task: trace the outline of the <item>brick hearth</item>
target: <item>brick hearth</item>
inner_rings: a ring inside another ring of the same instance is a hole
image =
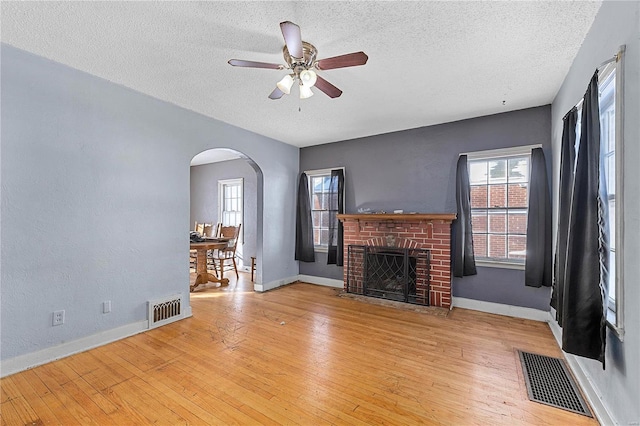
[[[431,280],[429,302],[431,306],[450,308],[451,304],[451,251],[450,247],[451,235],[451,223],[456,218],[456,214],[343,214],[338,216],[344,227],[344,251],[346,256],[349,245],[408,247],[431,250]],[[344,281],[346,290],[347,276],[347,269],[345,265],[345,272]]]

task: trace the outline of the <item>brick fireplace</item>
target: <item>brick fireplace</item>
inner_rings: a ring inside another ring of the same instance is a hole
[[[412,302],[447,308],[451,307],[451,223],[456,218],[456,214],[339,214],[338,219],[343,223],[344,231],[344,249],[345,259],[344,276],[345,290],[350,291],[347,287],[348,259],[349,248],[351,245],[351,253],[358,252],[356,248],[363,247],[366,253],[369,248],[374,251],[376,247],[395,248],[399,251],[428,252],[428,275],[425,267],[417,266],[416,270],[419,276],[413,278],[412,284],[416,293],[412,298]],[[426,292],[428,292],[428,300],[426,300]]]

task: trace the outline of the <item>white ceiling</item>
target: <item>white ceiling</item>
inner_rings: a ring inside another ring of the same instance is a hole
[[[309,2],[2,2],[2,41],[9,44],[228,123],[300,147],[367,136],[547,104],[551,103],[599,8],[601,2],[371,2],[355,1]],[[278,23],[289,19],[301,27],[303,39],[317,46],[319,59],[362,50],[370,57],[365,66],[319,72],[323,77],[344,91],[343,96],[332,100],[317,89],[314,97],[301,101],[296,92],[275,101],[266,98],[286,71],[232,67],[226,63],[230,58],[282,63],[283,40]]]

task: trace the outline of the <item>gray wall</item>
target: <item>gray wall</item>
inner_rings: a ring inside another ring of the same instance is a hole
[[[533,108],[450,123],[300,149],[300,171],[345,166],[346,213],[355,213],[359,207],[388,211],[396,209],[429,213],[450,213],[456,211],[455,196],[455,178],[456,164],[459,153],[534,144],[542,144],[550,168],[550,106]],[[477,276],[453,280],[453,292],[455,296],[545,310],[549,309],[549,288],[536,289],[524,287],[524,271],[479,267]],[[342,280],[342,268],[326,264],[326,254],[316,253],[316,263],[300,263],[300,273]]]
[[[146,301],[181,292],[184,306],[189,307],[188,234],[190,227],[190,162],[195,154],[211,148],[231,148],[247,155],[258,171],[258,224],[257,231],[258,281],[267,289],[298,275],[298,265],[294,260],[295,199],[299,161],[299,149],[178,107],[12,47],[2,44],[1,83],[2,87],[1,110],[1,207],[2,227],[1,250],[1,356],[2,362],[90,336],[112,335],[122,328],[147,321]],[[53,310],[66,309],[66,324],[56,327],[51,326]],[[102,315],[101,302],[111,300],[113,313]]]
[[[242,231],[242,263],[246,266],[250,266],[251,262],[250,257],[256,255],[257,196],[257,180],[256,173],[246,160],[240,159],[190,167],[191,169],[190,216],[192,225],[195,221],[215,224],[219,222],[218,211],[218,180],[243,178],[244,191]]]
[[[640,263],[637,258],[640,248],[640,182],[637,175],[640,162],[640,131],[638,119],[640,115],[640,2],[604,2],[552,105],[552,140],[554,156],[553,169],[553,194],[556,201],[558,194],[560,147],[562,131],[562,118],[582,97],[597,66],[614,55],[620,45],[626,44],[626,62],[624,73],[624,179],[624,248],[623,255],[624,269],[624,342],[620,342],[618,338],[608,331],[605,371],[599,362],[580,358],[579,363],[605,405],[618,424],[624,425],[640,423],[640,310],[640,287],[637,282],[640,275]]]

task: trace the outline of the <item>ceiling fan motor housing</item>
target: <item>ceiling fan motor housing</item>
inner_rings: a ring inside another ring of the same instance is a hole
[[[283,56],[286,63],[290,69],[294,72],[296,76],[299,76],[300,72],[313,67],[317,56],[317,51],[316,47],[311,44],[307,42],[303,41],[302,44],[303,54],[303,58],[296,58],[291,56],[286,45],[283,48]]]

